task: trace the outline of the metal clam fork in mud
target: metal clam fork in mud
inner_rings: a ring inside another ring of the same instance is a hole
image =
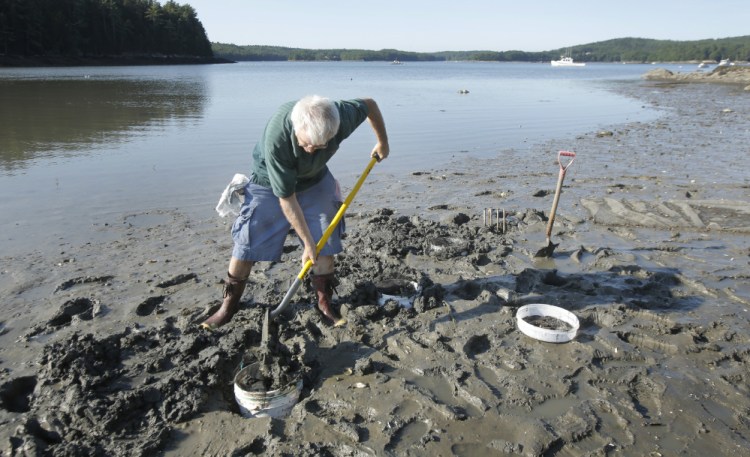
[[[575,152],[565,151],[559,151],[557,159],[559,166],[559,170],[558,179],[553,202],[546,229],[546,239],[547,245],[537,251],[534,257],[551,257],[555,249],[559,244],[552,243],[551,239],[551,235],[562,188],[565,175],[567,170],[574,161],[576,156]],[[563,164],[562,157],[568,158],[567,164]]]

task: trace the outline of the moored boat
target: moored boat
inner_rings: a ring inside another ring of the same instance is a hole
[[[559,60],[552,60],[551,63],[552,66],[578,67],[580,67],[587,65],[582,62],[574,62],[573,58],[569,56],[561,56]]]

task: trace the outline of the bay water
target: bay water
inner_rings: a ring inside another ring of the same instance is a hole
[[[467,157],[499,157],[504,150],[522,151],[551,138],[560,138],[560,149],[565,149],[565,139],[617,123],[654,120],[659,112],[609,90],[616,84],[637,82],[652,67],[648,65],[594,64],[575,68],[554,68],[548,64],[443,62],[391,64],[382,62],[249,62],[223,65],[185,66],[31,68],[0,69],[0,251],[3,255],[53,244],[57,240],[86,235],[87,229],[119,215],[158,209],[176,209],[211,218],[219,195],[235,173],[250,174],[251,152],[269,117],[281,103],[314,93],[336,99],[372,96],[380,106],[390,137],[391,157],[378,166],[378,172],[402,176],[431,169]],[[374,143],[373,131],[365,124],[346,141],[329,166],[347,189],[364,167]],[[678,65],[661,67],[684,72]],[[513,167],[499,160],[498,167]]]

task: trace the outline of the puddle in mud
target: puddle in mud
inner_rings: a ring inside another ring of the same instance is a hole
[[[457,457],[472,457],[476,456],[491,457],[508,457],[518,454],[512,453],[507,453],[500,451],[479,443],[468,443],[464,444],[454,444],[451,448],[453,455]]]
[[[408,309],[412,307],[414,300],[421,290],[420,286],[417,282],[406,279],[395,279],[391,278],[375,283],[375,286],[380,294],[378,304],[382,306],[389,302],[395,303],[402,308]]]
[[[572,398],[559,398],[557,399],[549,399],[534,408],[533,416],[540,417],[558,417],[564,415],[572,407],[578,403],[578,401]]]

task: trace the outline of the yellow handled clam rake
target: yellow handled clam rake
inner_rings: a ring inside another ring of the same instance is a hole
[[[316,256],[319,254],[333,232],[342,218],[348,207],[353,200],[371,170],[378,161],[378,157],[372,157],[366,168],[341,206],[331,222],[316,245]],[[312,266],[312,260],[308,260],[304,265],[279,305],[274,310],[270,312],[270,316],[274,317],[283,311],[299,288],[302,282]],[[268,323],[268,310],[267,308],[263,331],[266,331]]]

